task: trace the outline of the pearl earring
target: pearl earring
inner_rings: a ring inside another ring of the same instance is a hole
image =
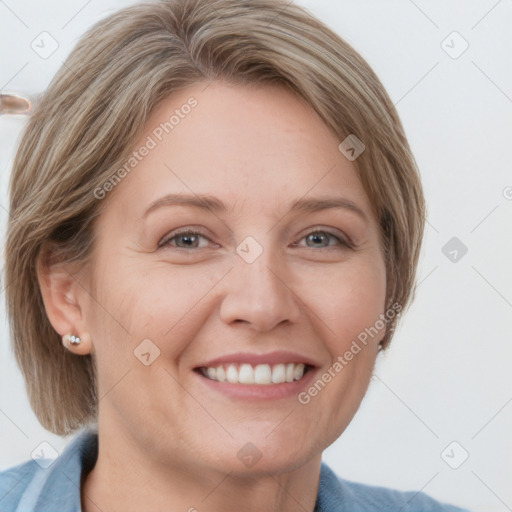
[[[69,334],[65,336],[66,340],[72,345],[79,345],[81,342],[81,338],[78,336],[71,334]]]

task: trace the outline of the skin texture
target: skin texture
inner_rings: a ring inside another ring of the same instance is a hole
[[[76,277],[62,265],[49,268],[39,279],[50,320],[59,334],[79,333],[84,343],[69,349],[82,354],[94,352],[97,361],[99,394],[99,455],[97,465],[84,481],[82,492],[83,509],[89,512],[103,511],[264,510],[270,511],[313,510],[317,493],[322,451],[339,437],[354,416],[367,389],[385,327],[305,406],[296,397],[254,401],[229,397],[212,389],[194,369],[207,360],[233,353],[263,354],[278,350],[290,350],[315,360],[319,378],[365,328],[372,326],[384,310],[386,276],[377,223],[352,163],[338,151],[339,142],[307,104],[288,90],[275,86],[236,86],[217,81],[208,84],[197,84],[172,95],[154,110],[134,150],[141,147],[157,126],[194,96],[198,103],[103,200],[105,208],[96,225],[97,235],[92,267]],[[214,212],[187,205],[160,206],[143,218],[151,203],[170,193],[214,196],[226,204],[226,212]],[[295,199],[326,197],[348,198],[366,214],[366,221],[349,209],[332,208],[314,212],[288,212]],[[249,264],[235,250],[248,235],[255,239],[263,251],[255,261]],[[146,338],[160,349],[160,355],[147,367],[133,353]],[[236,455],[250,441],[262,454],[257,463],[248,468]],[[177,228],[195,227],[203,233],[190,245],[172,233]],[[316,238],[306,236],[319,231],[333,233]],[[349,248],[343,240],[356,244]]]

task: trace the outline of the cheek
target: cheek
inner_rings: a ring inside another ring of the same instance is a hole
[[[340,352],[363,332],[375,325],[384,311],[386,288],[386,276],[384,262],[380,259],[362,259],[355,264],[343,266],[336,270],[317,277],[314,289],[308,293],[308,302],[311,308],[322,321],[331,343],[336,352]],[[379,331],[382,327],[382,322],[378,322],[379,335],[372,330],[375,340],[380,340],[384,334]]]
[[[118,265],[113,265],[97,274],[104,276],[98,296],[101,306],[96,308],[101,321],[96,323],[98,335],[103,336],[109,333],[112,352],[120,351],[121,346],[127,348],[128,356],[133,355],[133,351],[144,339],[150,339],[156,344],[167,360],[177,357],[207,320],[212,307],[208,294],[221,279],[226,270],[211,269],[207,272],[200,271],[192,265],[175,271],[171,270],[167,262],[154,262],[150,266],[142,265],[138,262],[128,260]]]

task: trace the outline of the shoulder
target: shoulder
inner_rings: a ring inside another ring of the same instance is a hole
[[[70,441],[62,453],[55,459],[43,459],[31,460],[0,472],[0,511],[5,512],[54,512],[58,510],[64,512],[74,512],[80,510],[80,481],[82,470],[90,468],[94,463],[97,456],[97,434],[92,431],[83,430]]]
[[[346,510],[353,512],[389,512],[399,510],[403,512],[467,512],[460,508],[451,505],[440,503],[422,492],[410,491],[405,492],[387,488],[352,482],[338,478],[328,466],[322,464],[318,501],[318,512],[336,512]]]

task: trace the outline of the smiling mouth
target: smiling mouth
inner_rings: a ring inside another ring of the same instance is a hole
[[[232,363],[220,365],[213,367],[201,367],[196,369],[201,375],[211,380],[235,384],[256,385],[262,385],[262,386],[275,384],[290,383],[301,380],[312,367],[312,366],[302,363],[294,363],[262,364],[253,365],[249,364],[236,364]]]

